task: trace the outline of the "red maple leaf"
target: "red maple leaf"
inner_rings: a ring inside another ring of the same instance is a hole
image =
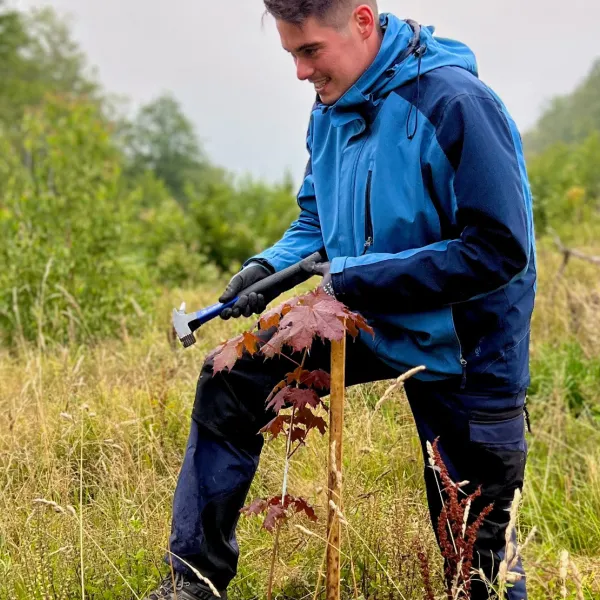
[[[283,408],[285,407],[287,401],[287,397],[291,388],[285,387],[274,395],[266,405],[267,410],[271,408],[277,413]]]
[[[302,427],[298,426],[293,426],[291,433],[291,437],[290,439],[291,443],[298,441],[303,444],[306,438],[308,431]]]
[[[298,301],[299,297],[295,297],[291,299],[264,313],[263,313],[258,321],[260,328],[264,330],[269,329],[274,326],[279,325],[282,316],[284,316]]]
[[[321,417],[313,413],[309,406],[305,404],[294,413],[294,425],[304,425],[304,429],[300,427],[292,429],[291,442],[298,441],[304,442],[309,431],[315,428],[323,435],[325,434],[327,427],[326,421]],[[272,436],[269,441],[275,439],[281,434],[288,434],[285,426],[291,423],[291,414],[283,415],[279,414],[260,430],[261,433],[270,433]]]
[[[241,350],[238,354],[238,347],[243,340],[243,335],[239,335],[223,343],[208,356],[214,359],[213,366],[213,375],[225,369],[230,370],[241,355]]]
[[[317,517],[315,513],[314,509],[304,498],[300,497],[294,497],[290,503],[293,504],[294,509],[296,513],[300,512],[304,512],[308,518],[312,521],[317,521]],[[286,505],[287,501],[288,496],[286,496]]]
[[[345,305],[318,288],[318,289],[296,298],[296,304],[288,306],[287,313],[281,312],[283,317],[280,322],[278,331],[262,349],[262,353],[267,357],[271,357],[281,352],[283,345],[291,346],[294,351],[300,351],[310,347],[315,336],[319,336],[324,340],[333,340],[340,341],[344,336],[349,322],[351,326],[349,331],[353,335],[358,334],[358,328],[373,332],[364,319],[360,315],[356,315],[348,310]]]
[[[311,521],[317,521],[317,517],[313,508],[304,498],[291,496],[286,494],[284,503],[281,502],[281,496],[276,496],[269,499],[259,499],[254,501],[248,506],[241,509],[240,512],[250,515],[252,514],[256,515],[267,512],[262,527],[268,531],[272,532],[279,520],[286,520],[289,516],[288,509],[291,509],[294,513],[303,512]]]
[[[307,406],[315,408],[321,403],[321,400],[317,393],[312,389],[291,388],[288,401],[299,410]]]
[[[260,430],[261,433],[271,433],[271,440],[276,439],[282,432],[286,433],[284,428],[285,424],[290,423],[291,419],[291,415],[279,415],[274,419],[270,421],[267,425]]]
[[[282,389],[286,386],[286,382],[287,381],[283,380],[276,385],[270,393],[265,402],[268,405],[276,394]]]
[[[284,520],[288,518],[286,511],[281,505],[273,505],[268,508],[266,516],[262,526],[265,529],[270,532],[272,532],[276,525],[278,520]]]
[[[346,321],[346,326],[349,332],[354,338],[358,335],[359,331],[357,330],[361,329],[369,333],[374,337],[374,331],[373,329],[364,318],[363,316],[357,313],[352,312],[346,309],[347,316]]]
[[[283,346],[286,341],[284,336],[278,336],[281,331],[281,324],[278,330],[271,338],[268,342],[266,342],[261,351],[264,356],[268,358],[271,358],[276,355],[282,353]]]
[[[281,353],[284,345],[291,346],[293,350],[300,351],[310,347],[315,336],[331,340],[341,340],[346,330],[355,338],[360,328],[374,335],[373,330],[361,315],[350,311],[347,307],[318,288],[317,290],[295,297],[263,315],[259,321],[259,325],[263,330],[278,325],[278,332],[266,343],[251,332],[246,332],[225,342],[209,353],[208,357],[214,360],[213,374],[226,369],[230,370],[246,350],[251,356],[261,350],[262,354],[269,358]],[[299,368],[293,373],[297,373],[296,380],[305,385],[325,389],[326,376],[320,375],[304,380],[306,372]]]
[[[289,387],[285,387],[274,396],[267,405],[266,408],[268,409],[272,408],[276,412],[278,412],[287,405],[290,404],[294,406],[298,409],[308,405],[314,407],[318,406],[321,401],[319,397],[315,391],[311,389],[305,389]]]
[[[308,406],[305,406],[296,412],[294,418],[294,422],[300,424],[305,425],[307,431],[314,428],[318,429],[323,436],[326,432],[327,424],[323,418],[314,414]]]
[[[329,389],[330,385],[330,375],[322,370],[308,371],[299,366],[293,372],[286,374],[286,382],[291,385],[294,381],[307,387],[325,389]]]
[[[263,330],[267,330],[274,326],[278,326],[281,319],[280,308],[281,307],[277,307],[266,312],[262,314],[258,322],[259,327]]]
[[[261,499],[256,499],[249,505],[243,508],[239,511],[249,515],[258,515],[262,513],[267,508],[268,504],[267,500]]]
[[[306,370],[301,366],[298,366],[293,372],[287,373],[285,381],[289,384],[296,382],[300,383],[303,376],[306,377],[310,372]]]
[[[250,332],[244,332],[242,335],[242,348],[246,350],[250,355],[254,355],[258,351],[261,340],[254,334]]]
[[[307,376],[302,378],[301,383],[309,387],[322,389],[327,391],[330,387],[330,374],[322,370],[314,370],[316,371],[308,372]]]
[[[241,357],[244,351],[247,351],[250,355],[254,355],[259,349],[259,345],[263,343],[256,335],[250,332],[245,332],[223,343],[209,354],[208,357],[213,359],[213,375],[225,369],[230,370],[234,366],[236,361]]]

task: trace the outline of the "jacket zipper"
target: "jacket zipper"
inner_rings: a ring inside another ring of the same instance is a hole
[[[355,241],[354,232],[355,228],[354,217],[354,205],[356,194],[357,172],[359,161],[365,146],[368,140],[368,133],[366,130],[366,123],[365,126],[365,130],[361,132],[361,135],[364,134],[364,139],[360,143],[360,147],[357,154],[354,165],[353,169],[352,178],[353,183],[352,192],[352,207],[350,211],[351,219],[351,227],[350,231],[352,232],[352,244],[358,256],[358,249],[356,248]]]
[[[460,363],[462,368],[462,374],[460,390],[464,390],[466,386],[467,372],[467,362],[464,358],[461,353],[460,359]]]
[[[452,320],[455,336],[459,346],[459,359],[462,371],[460,389],[464,390],[466,386],[467,374],[467,366],[468,364],[466,360],[463,356],[462,350],[462,346],[454,323],[453,308],[452,306],[450,307]]]
[[[371,213],[371,194],[372,174],[372,170],[369,170],[368,173],[365,197],[365,240],[362,254],[364,255],[373,244],[373,229]]]

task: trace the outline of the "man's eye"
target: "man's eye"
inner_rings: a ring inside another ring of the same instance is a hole
[[[304,52],[305,56],[308,57],[314,57],[317,51],[316,49],[306,49]]]

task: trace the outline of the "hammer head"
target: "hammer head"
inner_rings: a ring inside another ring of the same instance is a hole
[[[196,319],[196,313],[186,314],[186,305],[183,301],[179,310],[173,308],[173,316],[172,323],[178,337],[185,349],[186,348],[196,343],[196,340],[193,332],[190,326],[190,322]]]

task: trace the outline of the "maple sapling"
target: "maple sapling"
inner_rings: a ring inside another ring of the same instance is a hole
[[[321,370],[311,371],[304,369],[305,359],[314,339],[318,336],[324,341],[341,343],[348,334],[355,338],[361,329],[373,335],[373,330],[361,315],[351,312],[345,305],[318,288],[308,293],[294,298],[263,314],[255,326],[263,330],[277,328],[267,343],[252,331],[245,332],[223,343],[208,356],[213,359],[213,375],[224,370],[231,370],[239,358],[246,352],[252,356],[259,354],[267,358],[283,356],[296,365],[273,389],[266,399],[266,408],[277,414],[260,432],[270,434],[272,440],[283,434],[287,439],[282,491],[280,495],[266,499],[257,499],[240,511],[248,515],[266,514],[261,527],[276,533],[268,592],[271,598],[274,560],[276,552],[280,525],[293,513],[302,513],[314,522],[318,519],[314,509],[304,498],[287,495],[287,479],[290,459],[299,448],[304,445],[309,432],[315,429],[324,436],[327,429],[327,422],[315,412],[319,407],[329,410],[320,397],[330,389],[331,379],[329,374]],[[303,358],[300,364],[282,351],[287,347],[294,353],[303,352]],[[285,410],[291,410],[291,413],[281,414]]]

